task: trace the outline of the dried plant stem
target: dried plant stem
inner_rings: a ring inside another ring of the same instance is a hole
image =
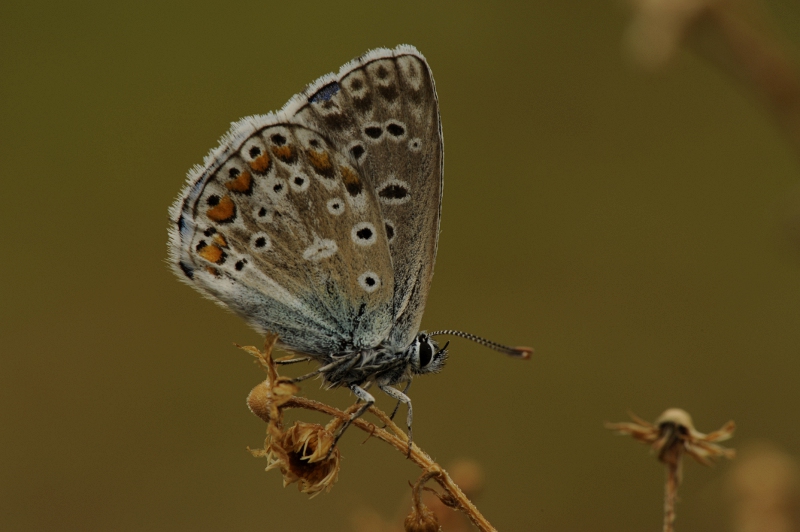
[[[434,479],[446,493],[437,495],[446,505],[457,509],[466,514],[475,526],[482,532],[496,532],[496,530],[480,512],[453,481],[447,472],[422,450],[416,444],[412,444],[411,451],[408,455],[408,440],[405,434],[384,412],[373,406],[368,410],[390,429],[389,431],[361,418],[354,419],[352,424],[372,436],[391,445],[421,468],[424,472],[415,485],[417,492],[427,480]],[[294,396],[281,405],[281,409],[290,408],[299,408],[319,412],[336,418],[344,423],[360,405],[357,404],[345,411],[340,410],[324,403],[301,397]]]
[[[680,465],[676,463],[668,463],[666,470],[665,496],[664,505],[664,519],[663,532],[674,532],[674,523],[676,515],[675,507],[676,505],[680,471],[679,470]]]
[[[707,47],[708,42],[694,42],[694,47],[697,52],[721,69],[750,87],[767,102],[779,124],[783,126],[794,149],[800,152],[800,74],[784,42],[768,29],[759,28],[754,16],[747,17],[723,2],[709,9],[708,15],[721,40],[727,45],[727,55],[721,53],[719,48]],[[761,12],[761,18],[767,19],[766,13]]]

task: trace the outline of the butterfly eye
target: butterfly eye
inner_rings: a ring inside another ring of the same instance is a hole
[[[429,342],[425,341],[420,344],[419,351],[419,363],[421,368],[425,367],[431,362],[433,355],[433,351],[432,347]]]

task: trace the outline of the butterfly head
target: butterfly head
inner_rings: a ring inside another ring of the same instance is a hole
[[[439,372],[443,367],[447,357],[447,342],[440,350],[438,343],[424,332],[418,334],[414,341],[409,347],[407,351],[409,358],[411,371],[416,374],[435,373]]]

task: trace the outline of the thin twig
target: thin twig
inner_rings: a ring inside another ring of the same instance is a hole
[[[268,436],[264,451],[251,451],[257,456],[274,457],[268,469],[277,465],[290,469],[288,451],[296,451],[298,444],[303,450],[299,459],[310,465],[323,466],[319,474],[324,477],[324,483],[315,477],[310,485],[306,484],[306,492],[316,494],[334,482],[338,471],[339,451],[327,446],[334,444],[333,434],[362,406],[357,403],[343,411],[324,403],[295,395],[299,389],[292,379],[279,376],[271,352],[277,341],[277,335],[266,335],[264,353],[253,347],[239,347],[254,356],[267,373],[267,380],[254,388],[247,399],[252,412],[268,423]],[[464,513],[481,532],[497,532],[456,484],[445,470],[417,445],[410,442],[405,432],[396,425],[388,415],[372,405],[368,410],[383,423],[385,429],[360,417],[352,420],[351,424],[372,436],[391,445],[423,470],[423,474],[414,486],[415,506],[418,515],[422,514],[422,505],[418,494],[428,480],[434,479],[446,493],[437,495],[443,503]],[[283,429],[282,412],[288,408],[297,408],[319,412],[334,418],[326,427],[295,423],[296,431]],[[299,478],[295,475],[289,475],[288,483]],[[307,476],[307,470],[301,474]]]
[[[675,507],[676,507],[678,487],[679,483],[679,464],[675,463],[668,463],[666,469],[665,497],[664,502],[664,521],[663,532],[673,532],[676,515]]]
[[[440,466],[426,453],[415,444],[411,444],[411,453],[408,454],[408,439],[402,430],[390,419],[388,414],[373,406],[368,410],[392,431],[390,432],[362,418],[358,418],[352,421],[352,425],[381,440],[391,445],[418,466],[425,471],[423,477],[432,478],[438,483],[457,504],[457,508],[467,515],[476,527],[483,532],[496,532],[496,530],[455,483],[444,469]],[[350,413],[317,401],[301,397],[294,396],[281,406],[281,408],[299,408],[319,412],[345,421],[350,417]]]

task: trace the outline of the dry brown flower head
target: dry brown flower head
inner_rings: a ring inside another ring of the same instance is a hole
[[[665,464],[667,473],[665,488],[664,511],[664,532],[673,532],[678,487],[681,483],[683,454],[688,454],[703,465],[712,465],[714,459],[721,457],[734,458],[735,450],[724,448],[715,442],[730,439],[735,429],[735,424],[731,421],[718,430],[709,434],[701,433],[695,429],[690,415],[684,410],[673,408],[667,410],[653,423],[648,422],[629,412],[634,422],[606,423],[606,428],[616,431],[620,434],[629,435],[642,443],[649,444],[661,462]]]
[[[735,429],[734,421],[729,421],[720,429],[708,434],[701,433],[695,429],[690,415],[682,409],[672,408],[662,413],[655,423],[647,422],[632,413],[628,413],[635,422],[607,423],[606,427],[621,434],[626,434],[643,443],[650,444],[660,461],[667,463],[678,464],[683,453],[690,455],[699,463],[709,466],[713,464],[713,460],[720,457],[731,459],[735,456],[735,451],[721,446],[716,443],[731,438]]]
[[[298,421],[290,428],[276,438],[270,438],[266,447],[266,456],[268,460],[267,470],[279,468],[283,474],[284,487],[296,481],[301,492],[314,496],[325,490],[329,491],[338,478],[340,467],[340,454],[338,448],[329,453],[334,441],[333,433],[321,425],[302,422]]]
[[[332,449],[335,437],[329,427],[298,421],[286,431],[283,426],[281,407],[291,400],[299,390],[298,386],[285,377],[279,377],[270,353],[278,337],[268,336],[265,342],[265,352],[252,347],[241,348],[254,356],[267,372],[267,380],[255,386],[248,396],[247,402],[250,410],[268,424],[264,449],[250,450],[255,456],[266,457],[268,461],[267,470],[278,468],[282,472],[285,486],[297,482],[300,491],[314,496],[327,489],[329,491],[338,478],[340,467],[340,454],[337,448]]]

